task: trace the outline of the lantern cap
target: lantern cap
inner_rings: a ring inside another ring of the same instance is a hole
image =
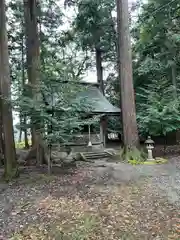
[[[154,144],[154,141],[152,140],[150,136],[148,136],[147,141],[146,139],[145,144]]]

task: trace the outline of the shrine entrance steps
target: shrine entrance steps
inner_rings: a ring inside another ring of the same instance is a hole
[[[94,160],[97,159],[97,160],[99,159],[110,158],[114,156],[115,156],[115,152],[111,150],[110,150],[106,149],[108,150],[95,151],[81,152],[80,155],[83,160],[88,161]]]

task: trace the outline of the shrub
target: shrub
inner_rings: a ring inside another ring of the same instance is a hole
[[[15,142],[15,146],[17,149],[21,149],[25,148],[25,141],[20,141],[22,142]],[[31,140],[28,140],[28,143],[31,147]]]

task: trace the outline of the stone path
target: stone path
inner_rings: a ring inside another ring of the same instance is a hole
[[[123,163],[115,163],[104,160],[99,161],[95,161],[94,165],[95,167],[95,171],[94,175],[99,176],[103,175],[103,174],[107,173],[111,176],[108,181],[112,183],[112,182],[121,183],[121,182],[136,181],[140,178],[145,178],[149,177],[154,188],[158,191],[164,196],[168,198],[170,202],[180,205],[180,156],[176,157],[172,157],[167,164],[153,165],[138,165],[134,166]]]

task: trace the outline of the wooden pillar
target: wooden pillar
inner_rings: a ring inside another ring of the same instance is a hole
[[[107,128],[107,120],[106,116],[104,116],[100,118],[100,136],[101,142],[103,145],[103,147],[106,147],[106,134],[107,130],[106,132]]]

